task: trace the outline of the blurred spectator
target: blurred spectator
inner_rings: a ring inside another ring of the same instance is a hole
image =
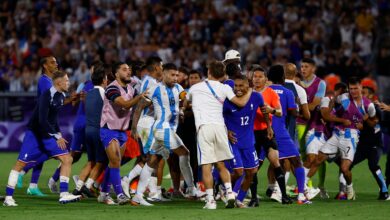
[[[223,60],[225,52],[229,49],[234,49],[240,52],[242,71],[252,64],[260,64],[266,68],[275,63],[292,62],[298,64],[301,59],[308,56],[314,58],[322,75],[334,72],[344,79],[351,75],[366,76],[374,70],[370,62],[383,62],[384,57],[378,55],[378,60],[372,60],[373,46],[378,29],[376,20],[386,13],[385,6],[381,1],[323,0],[282,1],[278,0],[250,1],[217,0],[193,1],[153,1],[131,0],[78,1],[74,0],[50,1],[21,1],[5,0],[0,2],[0,90],[9,90],[10,78],[14,77],[14,71],[28,65],[30,74],[20,74],[32,79],[31,86],[39,75],[39,69],[34,62],[42,56],[55,55],[61,68],[68,71],[77,85],[89,78],[89,71],[86,67],[96,60],[111,64],[119,60],[126,62],[144,59],[152,55],[158,55],[166,62],[173,62],[179,66],[187,66],[191,69],[203,71],[209,59]],[[378,65],[378,72],[384,69]]]

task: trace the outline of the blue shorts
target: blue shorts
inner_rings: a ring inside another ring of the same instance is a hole
[[[103,163],[108,161],[104,146],[103,145],[100,136],[100,128],[90,127],[92,126],[87,126],[85,130],[85,137],[88,160],[89,161],[91,161]]]
[[[289,135],[287,136],[283,135],[285,136],[277,137],[276,136],[276,140],[278,147],[279,155],[279,159],[282,159],[294,157],[299,157],[300,155],[298,148],[294,143],[290,136]]]
[[[81,150],[86,147],[85,136],[85,126],[75,126],[73,130],[73,134],[74,134],[72,139],[71,146],[71,151],[79,152],[83,151]]]
[[[111,130],[107,128],[101,128],[100,131],[100,137],[104,147],[106,149],[113,140],[117,140],[119,144],[120,147],[123,147],[127,140],[127,136],[125,131]]]
[[[246,169],[250,169],[255,168],[259,166],[259,160],[257,154],[257,153],[254,147],[250,148],[242,149],[236,148],[238,147],[233,147],[233,153],[234,157],[232,161],[233,161],[233,168],[236,169],[242,168]]]
[[[18,159],[19,160],[26,163],[43,162],[47,160],[51,157],[54,157],[67,154],[70,152],[67,149],[63,150],[59,148],[55,139],[53,138],[44,139],[40,140],[31,130],[27,130],[24,137],[21,149],[19,154]]]

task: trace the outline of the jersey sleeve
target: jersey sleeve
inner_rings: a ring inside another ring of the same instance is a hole
[[[325,96],[326,88],[326,83],[322,80],[321,80],[318,86],[318,89],[315,95],[315,97],[319,97],[321,98]]]
[[[227,85],[224,84],[222,88],[223,88],[223,90],[225,97],[229,98],[227,99],[230,100],[235,97],[235,95],[231,87]]]
[[[301,105],[306,104],[308,103],[306,91],[300,86],[298,85],[296,85],[296,89],[298,94],[299,100]]]
[[[321,99],[320,109],[321,108],[328,108],[329,107],[330,99],[329,97],[325,97]]]
[[[107,88],[105,91],[105,95],[107,99],[113,102],[114,102],[114,101],[117,97],[121,96],[121,95],[120,91],[118,87],[114,85],[112,85],[108,87]]]
[[[367,112],[369,116],[370,117],[374,117],[376,114],[376,109],[374,104],[372,103],[371,102],[368,106]]]

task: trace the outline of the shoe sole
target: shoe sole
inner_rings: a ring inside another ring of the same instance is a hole
[[[59,201],[60,204],[66,204],[80,201],[82,199],[79,198],[78,198],[71,200]]]

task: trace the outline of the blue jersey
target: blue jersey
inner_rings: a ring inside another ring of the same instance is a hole
[[[176,131],[178,126],[179,112],[179,108],[180,94],[185,90],[177,83],[171,88],[162,83],[159,83],[153,92],[151,98],[153,102],[154,110],[154,117],[156,121],[155,124],[156,129],[161,129],[170,128]]]
[[[280,117],[273,117],[272,127],[273,127],[275,133],[276,139],[278,136],[281,137],[286,135],[290,136],[286,128],[286,119],[288,111],[289,110],[298,108],[295,102],[294,94],[288,89],[280,85],[270,85],[269,87],[273,89],[279,96],[282,110],[282,116]]]
[[[52,79],[45,74],[42,74],[39,79],[38,82],[37,97],[40,97],[43,92],[44,94],[44,92],[52,87]]]
[[[237,143],[232,145],[237,148],[244,149],[249,148],[254,146],[254,132],[253,132],[255,116],[256,116],[256,112],[258,108],[264,106],[264,102],[263,98],[260,93],[252,92],[251,96],[247,103],[245,107],[241,108],[237,107],[236,105],[229,101],[224,101],[223,114],[225,122],[227,129],[235,133],[237,139]]]

